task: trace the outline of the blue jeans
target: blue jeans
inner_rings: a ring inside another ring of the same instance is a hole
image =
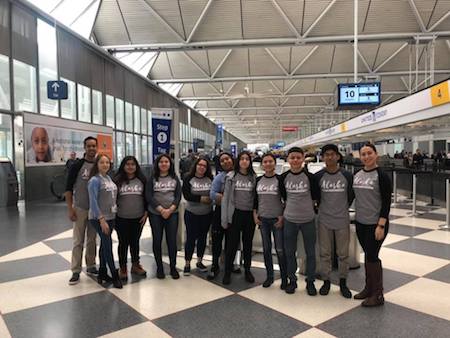
[[[89,220],[92,227],[96,230],[99,235],[101,241],[100,244],[99,254],[100,262],[100,269],[106,269],[106,266],[108,266],[112,274],[117,270],[116,269],[113,256],[111,235],[113,231],[115,220],[107,220],[110,231],[109,235],[104,234],[101,228],[99,221],[94,219]]]
[[[177,246],[176,242],[178,227],[178,213],[173,213],[168,219],[164,219],[161,215],[158,215],[150,213],[150,223],[152,232],[153,242],[153,250],[158,270],[163,270],[162,259],[162,249],[161,247],[163,235],[163,231],[165,230],[166,236],[166,241],[168,249],[171,270],[176,267]]]
[[[305,251],[306,253],[306,273],[308,281],[315,281],[316,258],[315,254],[316,232],[314,220],[306,223],[292,223],[285,219],[284,220],[284,235],[285,251],[287,266],[287,274],[290,280],[296,281],[297,259],[296,255],[297,247],[297,238],[299,230],[302,232]]]
[[[272,254],[272,243],[271,234],[273,234],[276,253],[277,253],[278,262],[282,279],[286,279],[286,257],[284,251],[284,239],[283,228],[278,228],[274,226],[278,219],[276,218],[266,218],[260,217],[261,222],[260,229],[262,239],[264,259],[265,264],[268,278],[274,278],[274,274]]]
[[[197,257],[202,258],[204,254],[206,246],[207,235],[209,231],[211,224],[212,217],[212,213],[204,215],[198,215],[194,214],[187,210],[186,210],[184,214],[184,218],[186,227],[186,231],[185,254],[185,260],[190,261],[192,258],[195,246],[197,243]]]

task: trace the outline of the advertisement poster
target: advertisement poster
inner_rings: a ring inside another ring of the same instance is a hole
[[[152,109],[152,113],[153,147],[153,159],[154,161],[159,154],[169,154],[170,148],[171,124],[172,120],[173,112],[172,110]]]

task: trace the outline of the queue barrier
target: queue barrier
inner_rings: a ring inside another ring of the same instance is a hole
[[[450,180],[448,177],[446,180],[446,224],[440,226],[440,229],[450,229]]]

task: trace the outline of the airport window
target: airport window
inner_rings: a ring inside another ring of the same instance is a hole
[[[80,84],[77,85],[78,91],[78,120],[85,122],[91,122],[91,92],[90,88],[87,87]]]
[[[0,158],[8,158],[12,161],[12,135],[11,120],[11,116],[4,114],[0,114]]]
[[[141,148],[142,154],[141,156],[142,160],[142,164],[147,164],[149,163],[148,159],[147,136],[145,135],[141,137],[142,149]]]
[[[105,101],[106,103],[106,125],[110,127],[114,128],[115,125],[114,120],[114,97],[109,95],[106,95]]]
[[[67,83],[68,87],[68,99],[59,101],[61,102],[61,117],[69,119],[75,119],[76,117],[76,99],[75,101],[76,94],[76,90],[75,83],[72,81],[62,78],[60,79]]]
[[[0,54],[0,109],[10,110],[10,87],[9,64],[9,58],[6,56]]]
[[[151,112],[152,111],[148,110],[148,133],[149,135],[153,135],[152,130],[152,117]]]
[[[14,76],[14,102],[16,111],[20,111],[37,112],[37,103],[36,80],[36,71],[35,67],[29,65],[24,63],[17,60],[13,60]]]
[[[141,109],[141,114],[142,122],[141,120],[142,128],[142,134],[147,134],[148,130],[147,125],[147,110],[143,109]]]
[[[103,109],[102,94],[101,92],[96,90],[92,90],[92,95],[93,123],[98,124],[103,124]]]
[[[148,145],[147,143],[148,148],[149,164],[153,164],[153,147],[152,138],[150,135],[148,138]]]
[[[133,130],[133,107],[131,103],[127,102],[125,104],[125,130],[128,131],[132,132]]]
[[[124,130],[124,104],[123,100],[119,99],[116,98],[115,102],[116,110],[116,129],[123,130]]]
[[[140,117],[140,107],[135,105],[134,108],[134,132],[139,133],[140,133],[140,128],[141,124]]]
[[[45,115],[58,116],[58,101],[56,100],[48,99],[47,88],[47,82],[58,80],[57,67],[57,53],[56,32],[55,28],[41,20],[38,20],[37,25],[38,54],[39,66],[39,78],[40,100],[40,112]]]
[[[134,151],[135,156],[137,159],[140,164],[142,161],[141,154],[142,156],[142,151],[141,136],[136,134],[134,135],[135,153]]]
[[[126,136],[126,153],[125,151],[126,156],[130,155],[134,155],[134,143],[133,134],[127,133]]]
[[[117,151],[116,160],[116,166],[117,168],[120,164],[120,163],[125,156],[125,134],[121,132],[116,132],[116,141],[115,139],[116,147],[116,153]]]

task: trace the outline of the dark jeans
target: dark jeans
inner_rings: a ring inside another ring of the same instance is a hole
[[[235,209],[232,220],[231,227],[227,229],[226,235],[227,239],[225,263],[225,273],[231,273],[235,257],[240,241],[242,232],[242,242],[244,262],[244,269],[249,270],[251,266],[252,243],[255,229],[255,225],[253,217],[253,211],[244,211]]]
[[[375,230],[377,225],[368,225],[356,222],[356,231],[358,239],[365,254],[366,260],[369,262],[376,262],[380,261],[379,256],[379,252],[384,241],[388,233],[389,227],[389,223],[386,223],[385,228],[385,235],[383,239],[378,242],[375,238]]]
[[[186,227],[186,231],[187,235],[185,246],[185,259],[189,261],[192,259],[193,254],[196,242],[197,242],[197,257],[202,258],[204,254],[206,246],[207,235],[211,224],[212,217],[212,213],[204,215],[197,215],[190,212],[186,210],[184,214],[184,218]]]
[[[302,232],[303,239],[306,256],[306,273],[308,281],[315,281],[316,258],[315,254],[316,232],[314,220],[306,223],[293,223],[284,219],[284,239],[287,268],[287,274],[290,280],[296,281],[297,259],[296,255],[297,247],[297,238],[299,230]]]
[[[261,223],[260,230],[262,239],[264,259],[268,277],[273,279],[274,275],[272,252],[272,241],[271,234],[273,234],[276,253],[277,253],[278,262],[280,269],[281,277],[286,279],[286,259],[284,251],[284,241],[283,228],[278,228],[274,226],[278,219],[276,218],[266,218],[260,217]]]
[[[211,231],[212,243],[212,254],[213,258],[212,262],[214,267],[219,267],[219,259],[222,252],[223,247],[222,243],[226,233],[226,231],[221,225],[221,205],[217,206],[216,205],[213,215]],[[227,242],[225,238],[225,249]]]
[[[139,249],[139,244],[142,231],[142,227],[139,221],[141,218],[132,219],[128,219],[116,217],[116,221],[115,228],[117,232],[119,241],[118,249],[119,261],[120,266],[122,267],[126,266],[127,262],[127,253],[129,247],[132,260],[132,263],[139,263],[140,258],[139,255],[140,247]]]
[[[153,250],[157,266],[159,270],[163,269],[162,260],[162,251],[161,247],[163,235],[163,231],[165,230],[166,236],[166,242],[167,244],[170,262],[170,266],[173,270],[176,266],[177,244],[176,243],[178,227],[178,213],[173,213],[168,219],[164,219],[161,215],[157,215],[150,213],[150,223],[152,232],[153,242]]]
[[[101,241],[100,242],[99,254],[100,262],[100,269],[106,269],[107,265],[113,274],[116,270],[113,256],[112,247],[112,240],[111,235],[115,225],[115,220],[108,220],[107,222],[111,231],[108,235],[104,234],[101,228],[100,223],[98,220],[93,219],[88,221],[95,229],[99,235]]]

